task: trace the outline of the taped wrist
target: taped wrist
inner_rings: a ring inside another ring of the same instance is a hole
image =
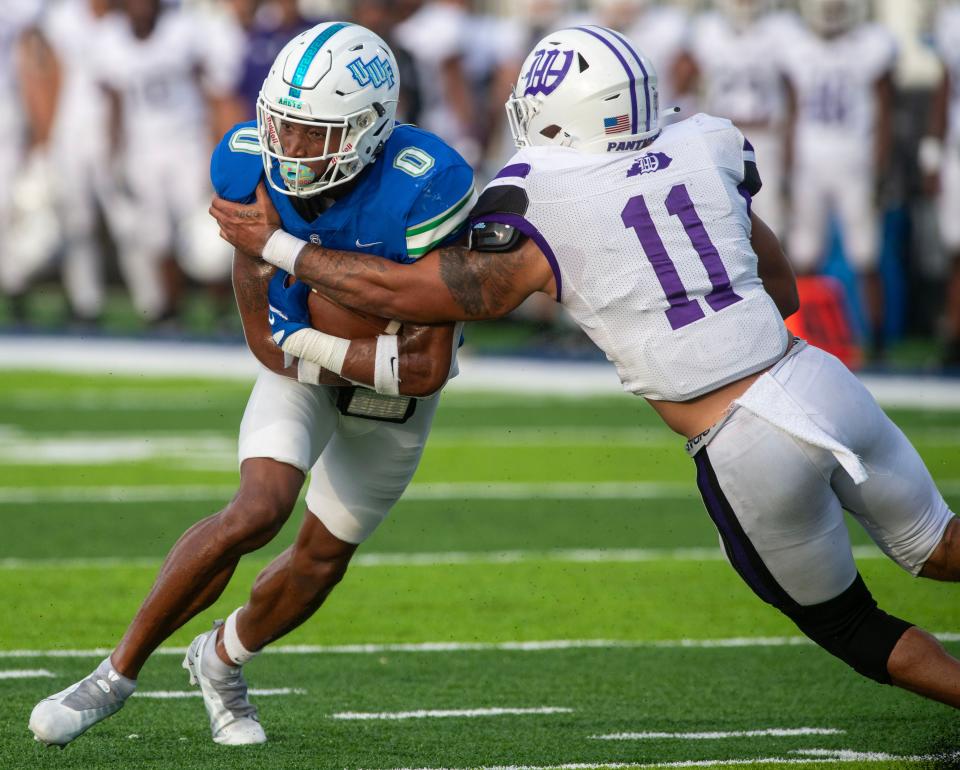
[[[283,343],[282,350],[302,360],[306,360],[313,363],[338,375],[342,372],[345,358],[350,345],[350,340],[339,338],[313,329],[305,328],[290,335]]]
[[[296,259],[307,242],[292,235],[278,228],[273,232],[264,246],[262,256],[265,261],[293,274]]]
[[[394,335],[379,335],[377,339],[374,374],[374,389],[379,394],[385,395],[398,396],[400,391],[398,338]]]

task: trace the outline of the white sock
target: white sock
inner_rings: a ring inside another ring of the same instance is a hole
[[[239,638],[236,627],[238,614],[241,608],[237,608],[227,619],[225,623],[223,640],[227,655],[237,666],[241,666],[253,659],[260,651],[249,651],[243,644]]]

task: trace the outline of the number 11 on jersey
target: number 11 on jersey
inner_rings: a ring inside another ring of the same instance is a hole
[[[672,329],[677,330],[704,317],[705,313],[698,302],[689,298],[673,262],[670,258],[655,225],[644,196],[640,195],[629,199],[621,214],[624,225],[634,230],[671,307],[665,312]],[[733,291],[726,269],[697,212],[685,184],[678,184],[671,189],[665,201],[667,212],[679,219],[708,274],[713,289],[704,298],[713,311],[718,311],[743,299]]]

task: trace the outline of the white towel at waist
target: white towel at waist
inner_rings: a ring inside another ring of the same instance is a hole
[[[745,393],[739,398],[734,403],[795,438],[811,445],[830,451],[857,485],[864,483],[868,477],[867,471],[858,455],[819,427],[776,379],[768,373],[757,379]]]

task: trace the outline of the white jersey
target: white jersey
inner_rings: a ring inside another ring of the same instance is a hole
[[[960,4],[953,4],[944,7],[936,17],[934,29],[934,44],[937,52],[944,64],[950,79],[950,86],[948,114],[947,137],[951,144],[960,147]]]
[[[64,0],[51,8],[43,20],[42,31],[57,55],[63,73],[54,129],[54,144],[69,146],[74,153],[77,147],[105,151],[107,140],[107,108],[106,97],[97,80],[97,75],[93,65],[100,47],[100,33],[106,20],[93,16],[90,0]],[[77,132],[77,126],[89,127],[86,131]]]
[[[785,100],[783,77],[777,65],[785,37],[794,22],[784,14],[769,14],[742,30],[735,27],[726,16],[718,12],[708,12],[695,19],[690,39],[690,51],[698,66],[704,83],[704,110],[711,114],[728,118],[741,127],[750,126],[770,126],[780,123],[784,116]]]
[[[839,162],[868,163],[872,157],[876,117],[875,85],[879,79],[892,70],[896,59],[896,43],[891,33],[879,24],[863,24],[847,33],[832,39],[822,38],[808,29],[799,27],[788,43],[781,47],[781,64],[796,93],[797,105],[796,143],[798,158],[808,159],[813,156],[827,164]]]
[[[476,208],[475,227],[484,222],[510,223],[534,239],[553,267],[560,301],[575,320],[616,366],[625,390],[656,400],[687,401],[771,365],[787,350],[787,332],[773,299],[765,292],[757,273],[757,257],[751,246],[747,168],[754,156],[742,134],[727,120],[700,114],[664,129],[656,140],[639,152],[582,153],[570,148],[536,147],[521,149],[488,187]],[[515,201],[512,213],[507,204],[491,206],[492,201]],[[494,189],[503,185],[523,189],[523,193]]]
[[[126,145],[142,153],[165,146],[175,147],[178,140],[206,140],[206,109],[201,85],[216,93],[229,93],[238,81],[242,65],[243,41],[239,28],[226,18],[203,12],[172,8],[161,13],[154,29],[146,39],[137,39],[126,16],[114,17],[104,30],[97,65],[99,80],[122,95]]]

